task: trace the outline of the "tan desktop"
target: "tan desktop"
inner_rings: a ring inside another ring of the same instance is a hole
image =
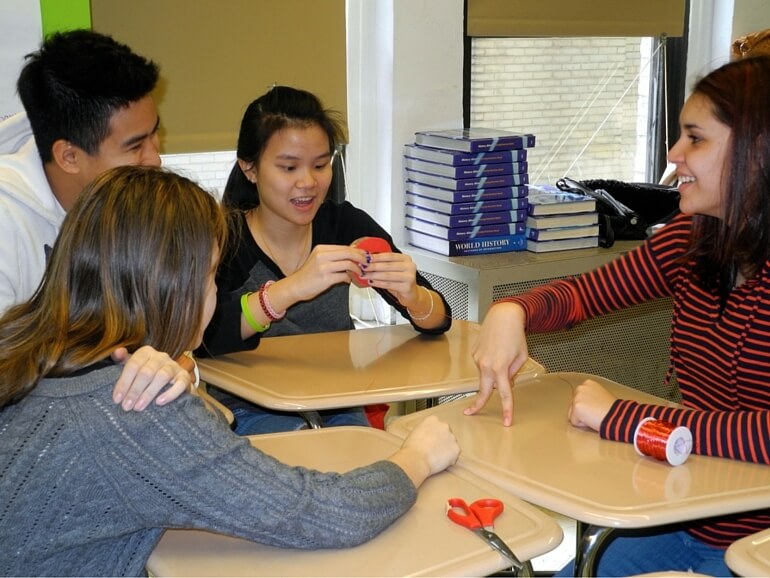
[[[671,313],[671,299],[666,299],[637,306],[591,320],[571,330],[529,336],[529,352],[531,357],[545,366],[548,371],[571,371],[595,374],[671,401],[678,401],[678,390],[675,381],[664,387],[664,379],[668,368]],[[492,303],[498,299],[517,294],[550,281],[587,272],[615,258],[636,246],[637,241],[619,241],[611,249],[595,248],[549,253],[513,252],[470,257],[448,257],[405,245],[402,249],[413,258],[420,272],[448,299],[454,318],[481,322]]]

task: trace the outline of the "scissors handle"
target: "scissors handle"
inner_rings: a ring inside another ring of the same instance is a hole
[[[461,498],[452,498],[448,500],[447,516],[454,522],[472,530],[488,527],[492,527],[496,518],[503,512],[504,506],[500,500],[488,498],[474,501],[470,506]]]
[[[472,530],[483,528],[481,521],[476,516],[466,502],[460,498],[450,498],[447,502],[447,515],[449,519],[458,524]]]
[[[485,528],[493,528],[494,520],[504,511],[504,504],[500,500],[489,498],[479,499],[468,505],[462,498],[450,498],[447,503],[447,516],[454,522],[474,531],[492,547],[509,560],[514,567],[520,570],[525,567],[514,553],[496,533]]]
[[[494,524],[494,520],[504,511],[504,505],[500,500],[487,498],[474,501],[470,506],[471,510],[479,520],[483,527],[492,527]]]

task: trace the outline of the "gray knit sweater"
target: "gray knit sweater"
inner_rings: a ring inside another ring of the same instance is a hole
[[[139,575],[165,527],[205,529],[281,547],[310,549],[348,547],[367,541],[388,526],[414,504],[416,489],[402,470],[386,460],[342,475],[288,467],[253,448],[247,440],[234,435],[220,418],[204,408],[199,399],[188,395],[164,407],[152,406],[143,412],[124,412],[111,401],[111,391],[120,371],[113,366],[75,377],[43,380],[23,401],[0,411],[0,575]]]

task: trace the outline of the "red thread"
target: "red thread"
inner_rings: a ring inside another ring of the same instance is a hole
[[[634,446],[639,454],[652,457],[660,461],[665,461],[672,465],[681,465],[688,457],[692,447],[692,433],[685,427],[676,425],[670,422],[658,420],[650,417],[643,420],[639,423],[634,436]]]

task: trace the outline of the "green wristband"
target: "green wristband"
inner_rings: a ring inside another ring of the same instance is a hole
[[[240,301],[242,313],[248,324],[256,333],[263,333],[270,327],[270,323],[268,323],[264,326],[257,322],[252,313],[249,307],[248,300],[249,296],[253,293],[249,292],[242,295]]]

